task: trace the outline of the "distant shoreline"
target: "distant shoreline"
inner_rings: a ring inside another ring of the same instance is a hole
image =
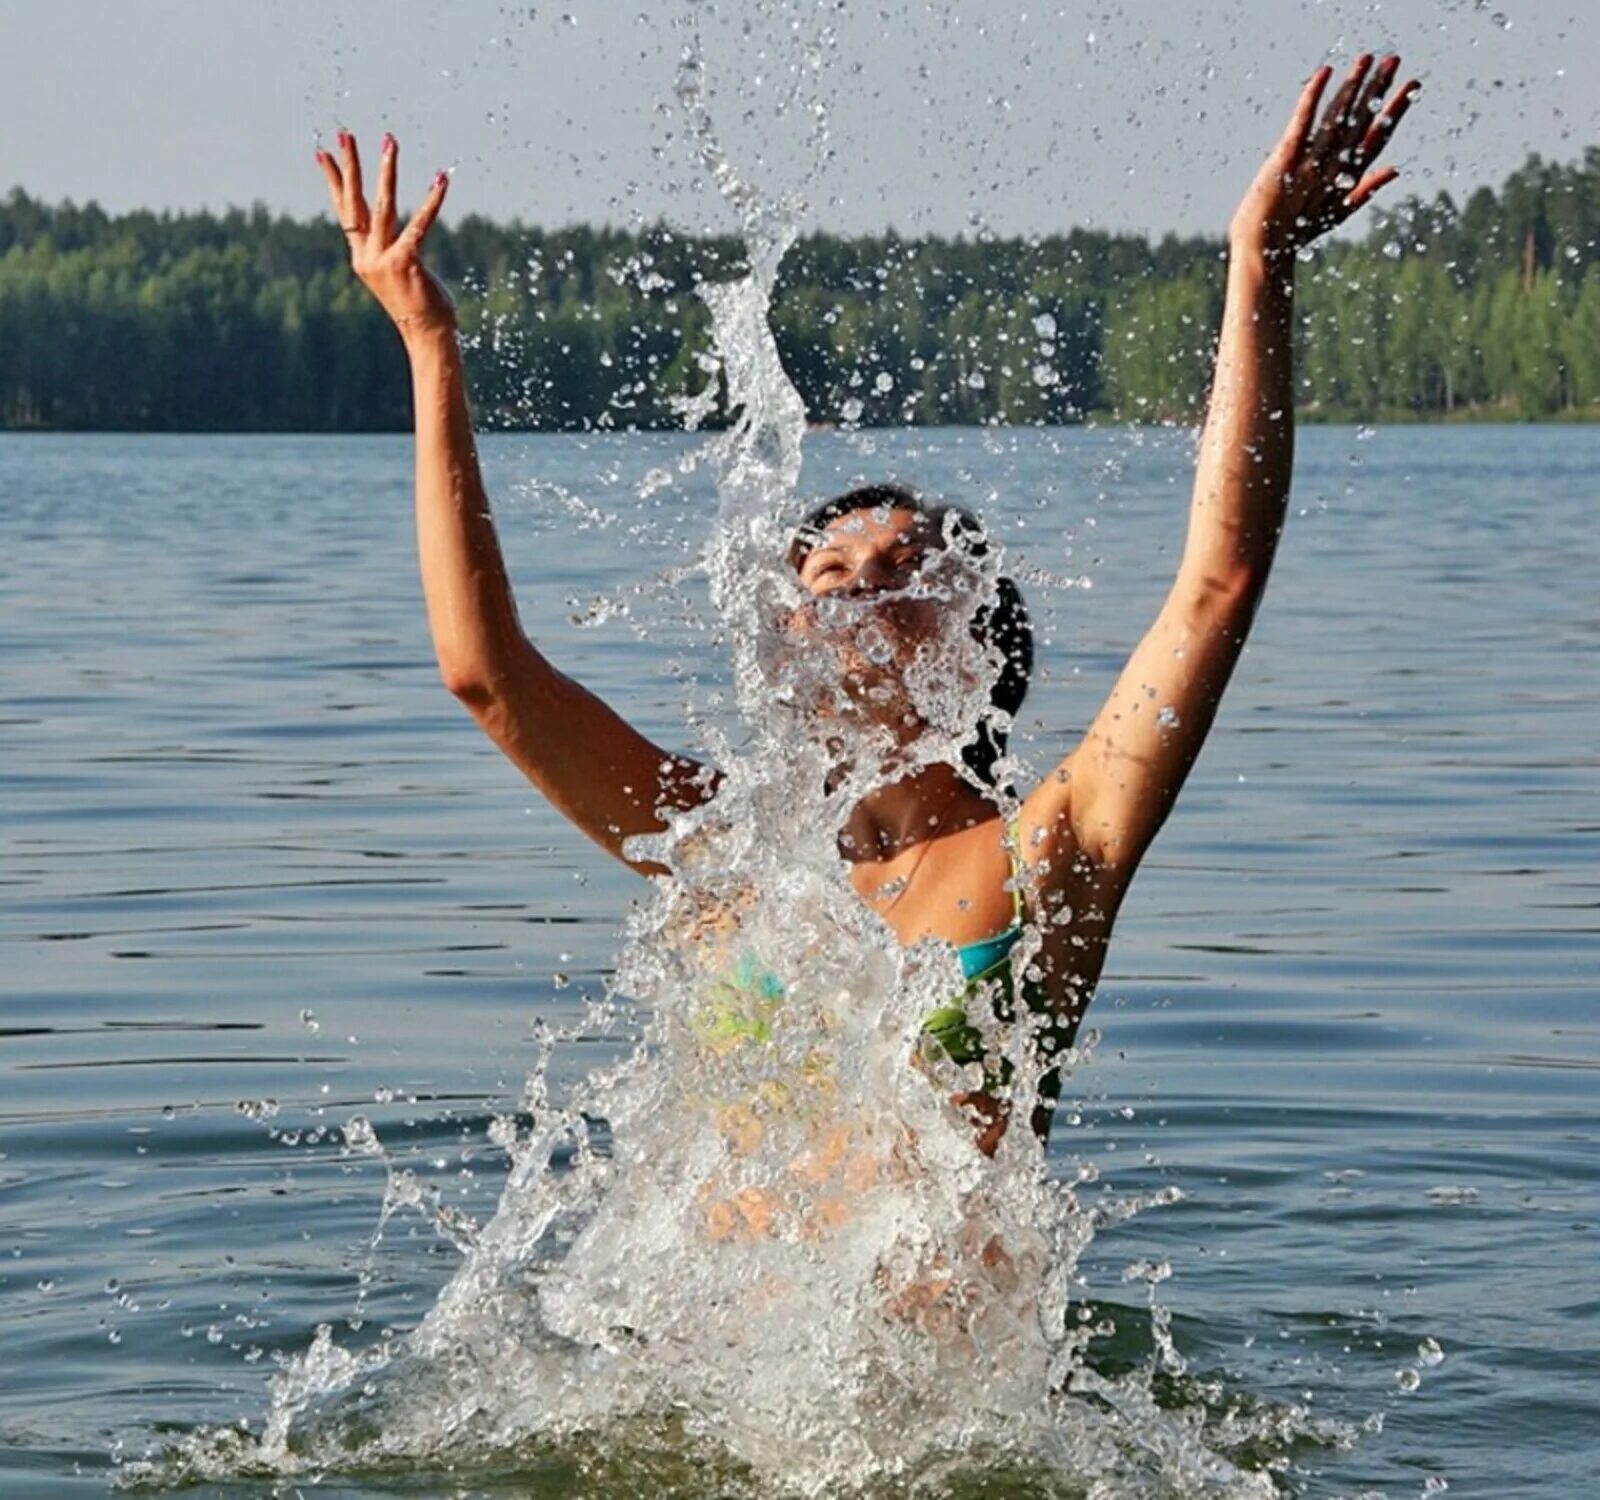
[[[1375,414],[1307,409],[1296,412],[1296,424],[1307,427],[1391,427],[1500,426],[1513,428],[1583,426],[1600,423],[1600,405],[1523,418],[1499,405],[1462,408],[1449,413],[1386,410]],[[21,426],[0,424],[0,436],[286,437],[333,438],[364,436],[410,436],[411,426],[355,427],[346,429],[271,427],[77,427]],[[862,431],[945,430],[1067,431],[1130,428],[1156,430],[1199,425],[1191,420],[1139,421],[1099,412],[1085,420],[1062,423],[961,422],[896,424],[860,424],[857,428],[821,422],[808,430],[808,436]],[[690,435],[686,429],[671,426],[593,427],[510,426],[491,423],[479,429],[482,436],[529,435],[608,437]],[[719,430],[719,424],[706,424],[699,432]]]
[[[328,219],[298,220],[259,209],[167,215],[44,202],[19,189],[0,199],[0,426],[8,430],[192,432],[394,432],[410,427],[410,385],[393,326],[352,277],[342,239]],[[786,254],[767,313],[779,358],[812,420],[866,428],[1198,422],[1206,407],[1227,255],[1221,238],[1145,236],[1081,228],[1027,239],[802,235]],[[1295,296],[1296,399],[1304,423],[1600,421],[1600,147],[1563,164],[1532,158],[1498,188],[1397,200],[1373,217],[1366,240],[1330,242],[1314,255]],[[668,227],[550,229],[471,217],[435,226],[428,245],[432,269],[456,292],[475,410],[484,429],[525,431],[674,430],[684,401],[723,401],[703,286],[747,273],[742,242]]]

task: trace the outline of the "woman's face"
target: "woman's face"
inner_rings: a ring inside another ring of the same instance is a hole
[[[952,621],[955,586],[942,575],[960,565],[932,519],[908,508],[856,510],[831,522],[799,563],[800,582],[812,599],[790,618],[790,631],[814,644],[831,646],[837,656],[840,685],[848,699],[875,720],[903,731],[914,730],[920,721],[907,693],[907,676],[941,652],[941,637]]]

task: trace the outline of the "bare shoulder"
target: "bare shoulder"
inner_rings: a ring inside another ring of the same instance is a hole
[[[1083,823],[1082,745],[1051,770],[1024,798],[1017,819],[1019,852],[1029,873],[1036,899],[1048,910],[1066,904],[1075,905],[1087,889],[1093,888],[1099,909],[1119,903],[1132,869],[1124,870],[1108,851],[1097,846]]]
[[[1081,853],[1074,826],[1074,752],[1058,764],[1022,800],[1016,821],[1020,855],[1037,880],[1046,880]]]
[[[1067,757],[1024,799],[1018,817],[1018,837],[1029,886],[1027,898],[1038,933],[1038,946],[1032,961],[1057,1011],[1075,1027],[1092,998],[1105,961],[1106,952],[1131,872],[1108,860],[1081,837],[1075,812],[1074,756]]]

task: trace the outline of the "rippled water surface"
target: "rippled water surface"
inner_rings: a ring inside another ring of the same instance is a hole
[[[541,1019],[572,1022],[604,984],[635,878],[595,856],[533,796],[437,685],[412,554],[404,439],[6,437],[0,440],[0,816],[0,1496],[82,1495],[103,1489],[115,1463],[201,1425],[260,1420],[275,1356],[305,1349],[317,1324],[409,1327],[450,1272],[455,1253],[417,1220],[394,1218],[374,1247],[382,1167],[342,1151],[337,1127],[360,1109],[391,1148],[466,1211],[490,1209],[504,1168],[484,1129],[516,1101]],[[1593,1479],[1600,1394],[1597,928],[1597,429],[1473,429],[1303,432],[1290,532],[1268,601],[1212,742],[1129,900],[1094,1014],[1106,1040],[1050,1150],[1062,1167],[1091,1159],[1116,1191],[1177,1185],[1184,1200],[1097,1236],[1074,1294],[1118,1323],[1094,1358],[1107,1370],[1150,1357],[1150,1315],[1125,1266],[1169,1260],[1160,1296],[1188,1369],[1167,1400],[1283,1410],[1284,1438],[1233,1457],[1275,1464],[1286,1494],[1575,1495]],[[1025,584],[1039,627],[1041,672],[1025,715],[1029,755],[1042,770],[1071,744],[1157,603],[1179,547],[1191,458],[1187,435],[1117,431],[821,435],[808,440],[806,488],[891,473],[986,510],[1037,577]],[[674,595],[645,587],[704,540],[711,500],[686,438],[499,438],[485,448],[526,625],[561,664],[667,743],[683,741],[675,669],[713,682],[723,662]],[[531,1456],[523,1469],[328,1477],[328,1495],[719,1492],[721,1480],[634,1466],[622,1452]],[[614,1041],[560,1050],[558,1071],[610,1060]],[[214,1493],[272,1493],[240,1480]]]

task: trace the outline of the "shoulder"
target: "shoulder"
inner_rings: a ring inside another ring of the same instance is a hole
[[[1072,899],[1091,883],[1101,902],[1119,899],[1133,871],[1117,859],[1115,849],[1096,838],[1094,828],[1085,826],[1081,746],[1057,765],[1022,801],[1015,823],[1018,851],[1037,897],[1050,906]]]

